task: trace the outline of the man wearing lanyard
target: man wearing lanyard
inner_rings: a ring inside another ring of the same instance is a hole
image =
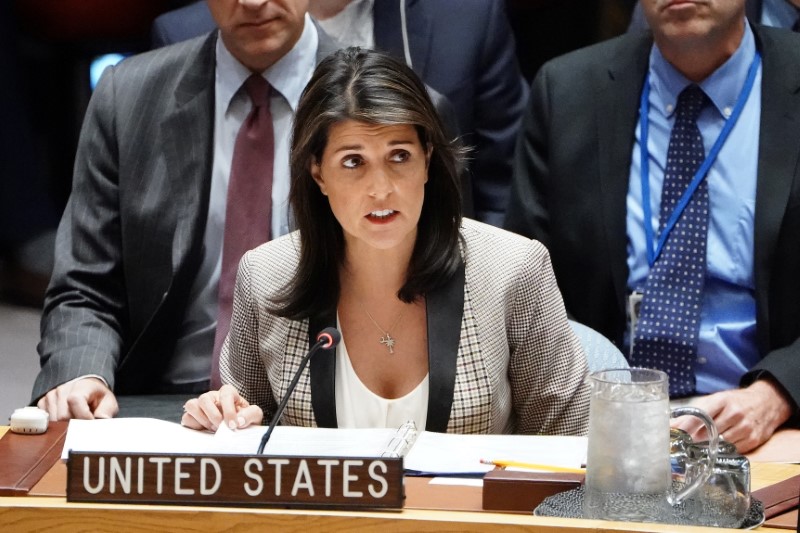
[[[709,0],[705,2],[641,0],[653,34],[630,34],[559,58],[544,66],[536,78],[517,149],[513,190],[505,227],[545,242],[549,249],[568,311],[575,319],[595,328],[626,350],[632,365],[659,368],[669,373],[673,397],[700,396],[693,403],[711,413],[724,437],[746,452],[763,442],[792,416],[800,400],[800,145],[800,37],[785,31],[748,25],[744,0]]]

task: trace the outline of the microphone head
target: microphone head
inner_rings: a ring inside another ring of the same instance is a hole
[[[337,329],[332,327],[329,327],[322,330],[317,336],[317,342],[324,341],[325,343],[320,347],[323,349],[331,349],[338,345],[341,340],[341,333]]]

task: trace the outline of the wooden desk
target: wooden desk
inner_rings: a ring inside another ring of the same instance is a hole
[[[769,462],[792,463],[800,463],[800,430],[796,429],[782,429],[774,434],[770,439],[758,448],[747,454],[751,462]]]
[[[659,533],[701,531],[740,531],[726,529],[552,518],[482,512],[407,510],[397,513],[277,510],[205,507],[146,506],[101,504],[96,505],[67,503],[64,498],[32,497],[0,498],[0,529],[7,531],[75,531],[81,529],[96,531],[222,531],[255,530],[262,531],[274,528],[279,531],[389,531],[393,532],[454,531],[494,532],[517,531],[534,531],[547,533],[624,532],[655,532]],[[760,531],[786,531],[762,527]]]
[[[356,512],[243,508],[68,503],[63,496],[29,496],[25,497],[0,497],[0,531],[73,531],[82,529],[96,531],[250,531],[275,529],[279,531],[369,531],[394,532],[417,531],[470,531],[481,532],[530,531],[560,533],[613,532],[652,532],[656,533],[702,531],[732,532],[740,530],[651,524],[537,517],[526,515],[496,513],[477,511],[445,511],[407,508],[399,512]],[[754,463],[752,469],[754,490],[800,473],[800,466],[788,464]],[[429,480],[422,478],[407,478],[408,506],[424,506],[426,502],[414,497]],[[475,497],[481,493],[477,487],[457,487],[460,492],[459,504],[467,508],[475,508]],[[51,472],[54,480],[63,475],[64,465],[58,463]],[[763,527],[759,531],[778,532],[787,530]],[[42,493],[41,485],[47,482],[46,477],[33,493]],[[0,437],[5,432],[0,427]]]

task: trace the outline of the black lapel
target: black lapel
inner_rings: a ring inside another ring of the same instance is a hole
[[[318,427],[331,428],[338,427],[335,402],[335,353],[313,355],[310,364],[311,398],[315,420]],[[316,336],[323,329],[327,327],[336,327],[336,319],[335,310],[323,316],[309,319],[309,350],[317,341]]]
[[[397,59],[405,61],[402,33],[402,24],[400,12],[400,2],[396,0],[376,0],[373,9],[374,31],[376,48],[389,53]],[[406,26],[408,34],[409,46],[413,69],[418,75],[424,79],[428,62],[431,36],[431,20],[425,11],[425,3],[421,0],[408,0],[406,4]]]
[[[429,402],[427,416],[426,430],[431,431],[445,432],[449,421],[454,392],[457,357],[460,339],[461,323],[463,315],[465,274],[463,262],[457,271],[447,284],[428,295],[426,300],[429,361]],[[335,400],[335,357],[315,357],[310,362],[312,406],[316,422],[319,427],[337,427]],[[309,320],[309,348],[316,342],[316,334],[326,327],[336,327],[335,313],[332,312],[322,317]]]
[[[763,56],[761,88],[762,92],[754,237],[754,270],[757,304],[757,337],[762,353],[766,353],[769,344],[769,328],[760,326],[769,324],[768,307],[769,283],[771,275],[771,264],[790,193],[800,162],[800,137],[797,133],[800,129],[800,60],[796,52],[798,40],[794,34],[753,25],[758,47]]]
[[[426,431],[446,432],[450,416],[454,394],[457,359],[461,333],[464,303],[465,269],[463,261],[457,271],[445,285],[427,295],[426,300],[429,365],[429,398],[426,427]]]
[[[618,309],[624,313],[627,288],[627,272],[626,203],[632,151],[634,143],[639,99],[648,67],[651,44],[649,34],[626,37],[622,40],[610,59],[608,68],[600,70],[600,79],[596,80],[598,96],[595,112],[595,123],[598,146],[603,222],[606,228],[607,248],[617,300]]]

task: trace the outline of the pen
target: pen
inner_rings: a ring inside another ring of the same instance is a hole
[[[542,464],[530,463],[511,460],[492,460],[482,459],[479,461],[483,464],[489,464],[501,467],[508,467],[521,468],[554,472],[572,473],[585,474],[585,469]]]

